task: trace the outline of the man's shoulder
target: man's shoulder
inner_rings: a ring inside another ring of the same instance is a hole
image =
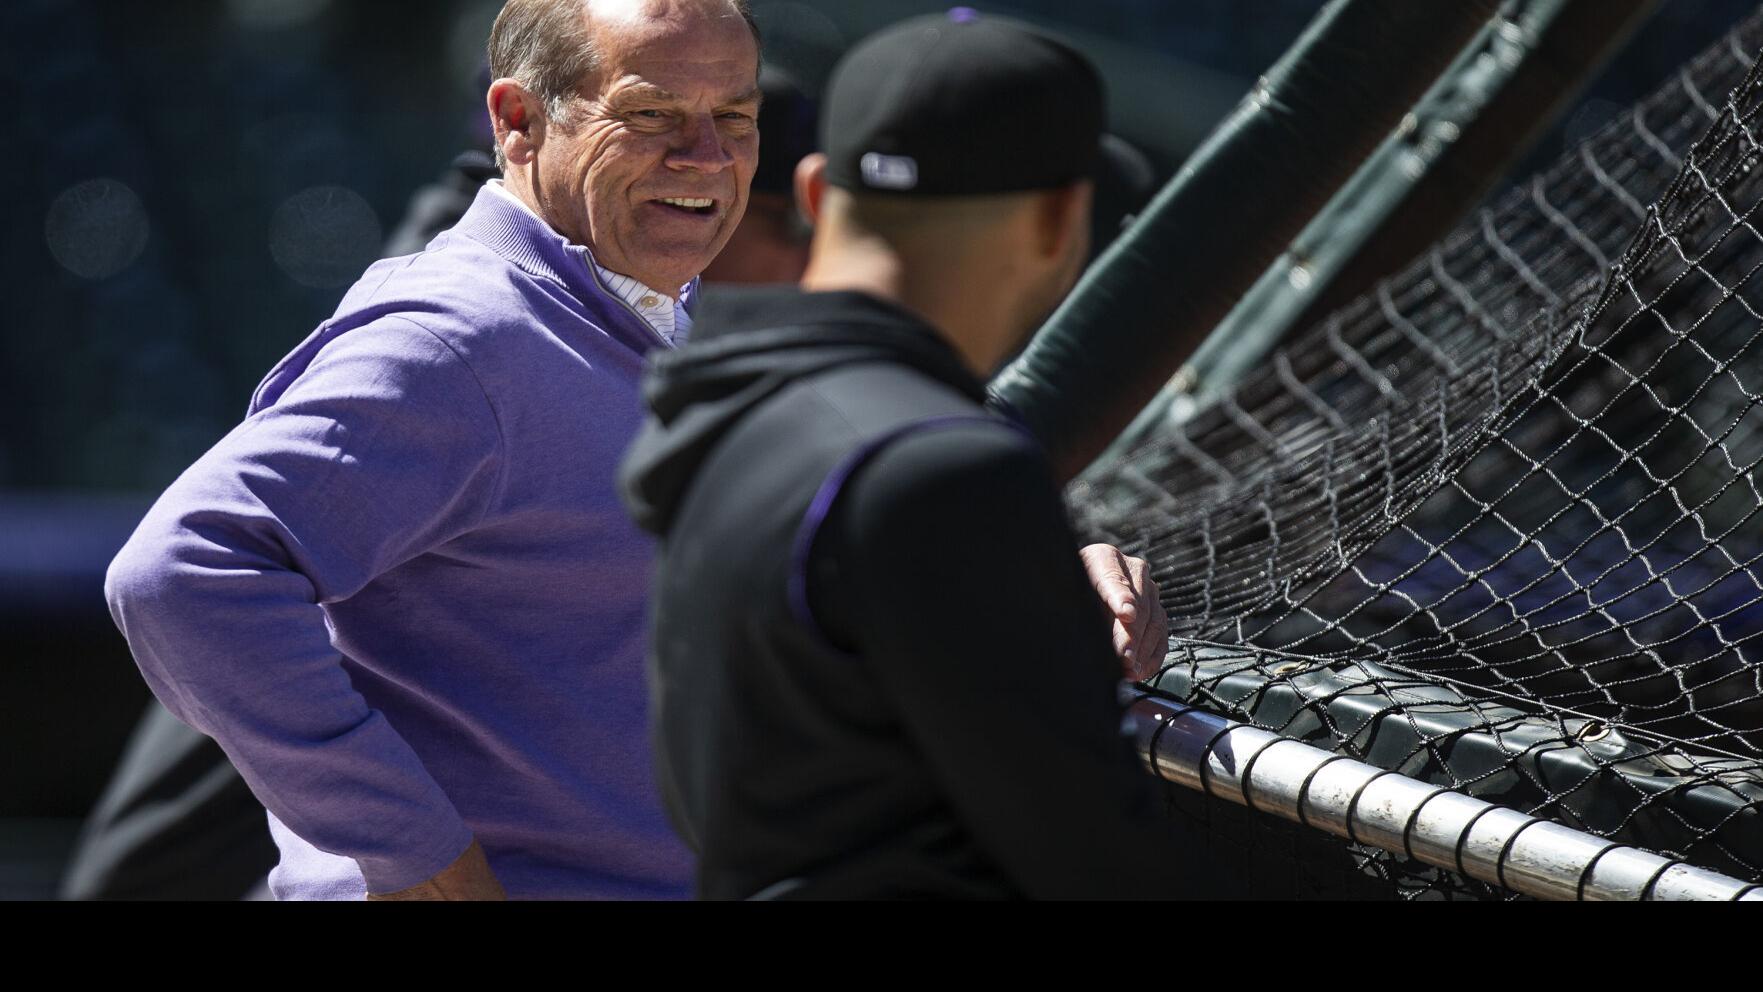
[[[533,304],[551,292],[526,272],[485,245],[451,231],[438,237],[429,248],[416,254],[380,260],[371,265],[344,296],[331,323],[361,325],[386,316],[403,315],[439,334],[492,330],[507,325],[526,325],[533,320]]]
[[[1030,485],[1054,495],[1057,489],[1043,449],[1024,429],[990,411],[950,385],[905,366],[888,363],[861,363],[809,377],[796,385],[795,409],[786,414],[803,422],[820,423],[826,454],[849,466],[849,486],[877,503],[902,505],[941,502],[958,496],[964,506],[987,502],[990,494],[1006,496]]]
[[[580,291],[534,273],[480,241],[454,230],[440,235],[423,252],[374,262],[344,296],[333,316],[283,360],[270,379],[285,375],[287,368],[304,369],[320,351],[388,327],[419,330],[473,370],[488,388],[514,387],[531,375],[556,375],[573,366],[564,352],[618,347],[603,305],[580,297]]]
[[[472,205],[453,227],[438,234],[419,252],[379,260],[368,268],[343,297],[333,322],[370,320],[387,313],[430,314],[431,322],[446,323],[449,317],[463,318],[470,327],[493,327],[500,323],[531,321],[534,309],[553,303],[575,309],[581,304],[557,282],[555,270],[535,261],[545,257],[544,246],[533,241],[537,233],[507,219],[507,210],[489,190],[479,189]]]
[[[543,319],[531,298],[530,279],[488,247],[449,232],[420,253],[375,261],[346,293],[334,314],[281,360],[264,378],[253,398],[252,411],[272,405],[297,379],[338,364],[347,355],[353,368],[378,367],[380,377],[413,374],[458,364],[486,390],[504,377],[497,370],[545,363],[543,354],[524,358],[525,352],[542,346]]]
[[[856,440],[871,440],[922,422],[969,419],[1007,429],[1006,425],[957,388],[906,365],[890,362],[864,361],[826,370],[802,379],[795,387],[804,402],[819,406],[850,428]]]
[[[1057,486],[1043,450],[1025,431],[994,415],[979,413],[926,417],[903,425],[894,436],[880,439],[872,463],[858,481],[874,497],[883,501],[914,502],[928,500],[990,513],[998,505],[992,499],[1021,500],[1040,493],[1057,500]]]
[[[862,360],[809,373],[790,383],[748,417],[728,438],[729,457],[722,462],[740,472],[775,472],[787,466],[810,477],[850,476],[850,483],[867,489],[877,477],[885,477],[884,490],[905,498],[918,491],[924,482],[937,478],[975,478],[988,485],[997,480],[1045,479],[1049,490],[1054,487],[1043,449],[1026,431],[978,403],[960,389],[903,363]]]

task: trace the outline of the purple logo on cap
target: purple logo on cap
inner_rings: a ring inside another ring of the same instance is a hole
[[[948,12],[948,19],[955,23],[970,23],[977,20],[980,16],[978,11],[970,7],[961,6],[952,8]]]

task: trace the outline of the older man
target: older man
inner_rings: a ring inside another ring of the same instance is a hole
[[[507,182],[484,189],[459,225],[421,254],[372,266],[325,324],[268,375],[243,422],[166,491],[112,567],[107,588],[114,613],[154,691],[179,717],[218,739],[269,811],[282,857],[271,884],[278,897],[357,897],[366,894],[673,897],[687,891],[690,861],[669,835],[651,786],[641,668],[648,541],[625,521],[612,493],[612,468],[640,421],[635,386],[644,355],[684,337],[695,278],[739,223],[758,149],[757,39],[741,5],[724,0],[590,3],[513,0],[492,31],[489,103]]]
[[[114,563],[106,586],[113,612],[154,692],[177,716],[218,740],[267,808],[282,857],[270,885],[280,898],[673,897],[690,891],[690,858],[669,833],[652,784],[642,666],[650,543],[617,508],[613,468],[641,421],[636,382],[646,354],[678,344],[689,330],[697,277],[740,222],[757,153],[758,44],[743,3],[721,0],[510,0],[491,33],[488,102],[505,180],[486,185],[460,223],[419,254],[371,266],[330,319],[267,375],[245,421],[171,485]],[[1117,578],[1109,598],[1125,605],[1132,591]]]

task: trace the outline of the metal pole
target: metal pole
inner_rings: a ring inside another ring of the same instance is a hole
[[[1310,211],[1301,218],[1236,217],[1228,235],[1209,230],[1194,220],[1163,235],[1199,241],[1207,252],[1227,244],[1226,257],[1266,266],[1245,278],[1235,269],[1224,275],[1188,264],[1172,265],[1137,291],[1167,303],[1174,314],[1159,320],[1132,311],[1133,289],[1113,281],[1103,267],[1130,266],[1138,255],[1177,249],[1154,245],[1128,250],[1145,236],[1128,233],[1118,259],[1098,264],[1068,306],[1042,331],[1047,337],[995,384],[1044,438],[1057,465],[1067,467],[1066,446],[1094,457],[1090,467],[1101,468],[1124,456],[1148,436],[1182,422],[1235,385],[1290,334],[1310,327],[1371,288],[1446,234],[1657,6],[1657,0],[1506,0],[1413,101],[1396,108],[1374,149],[1327,165],[1353,167],[1320,203],[1298,193],[1308,185],[1286,182],[1266,202]],[[1162,335],[1140,343],[1107,381],[1111,392],[1095,404],[1113,403],[1147,376],[1161,380],[1156,392],[1113,438],[1098,445],[1088,432],[1115,412],[1037,394],[1037,379],[1069,391],[1093,388],[1081,368],[1065,368],[1149,331]],[[1289,132],[1270,138],[1248,127],[1225,128],[1203,149],[1222,157],[1234,148],[1212,149],[1222,142],[1268,141],[1259,156],[1283,163],[1296,153],[1276,147],[1280,138],[1302,137],[1307,155],[1335,149],[1294,120]],[[1182,304],[1189,275],[1234,287],[1227,313]],[[1178,182],[1207,191],[1207,172],[1190,166]],[[1199,338],[1186,322],[1210,314],[1219,321]],[[1245,231],[1289,237],[1275,252]],[[1180,207],[1180,196],[1162,196],[1145,214]],[[1306,179],[1331,174],[1321,165],[1305,163]],[[1371,92],[1394,97],[1397,87],[1380,85]],[[1406,58],[1413,49],[1404,44],[1391,49]],[[1439,7],[1418,5],[1423,16]]]
[[[1127,711],[1142,759],[1161,778],[1204,793],[1540,899],[1607,901],[1763,900],[1763,887],[1693,866],[1388,771],[1137,689]]]
[[[1461,52],[1495,18],[1499,0],[1462,0],[1442,5],[1407,0],[1331,0],[1297,41],[1102,257],[1021,356],[994,379],[993,388],[1046,446],[1059,478],[1069,479],[1106,447],[1310,221]]]

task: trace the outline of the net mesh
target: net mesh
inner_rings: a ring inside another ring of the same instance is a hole
[[[1752,65],[1763,35],[1761,10],[1608,127],[1471,219],[1408,269],[1294,339],[1226,395],[1075,484],[1068,494],[1079,529],[1150,559],[1172,624],[1172,653],[1156,685],[1183,699],[1398,771],[1752,881],[1763,880],[1763,506],[1757,467],[1763,456],[1763,175],[1756,117],[1763,91]],[[1358,850],[1356,870],[1385,876],[1400,894],[1491,894],[1473,883]]]

